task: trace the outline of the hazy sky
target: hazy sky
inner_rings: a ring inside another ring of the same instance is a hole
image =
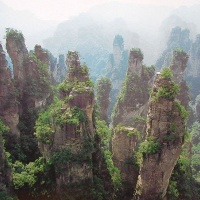
[[[7,5],[16,10],[28,10],[35,14],[38,17],[42,19],[47,19],[51,20],[62,21],[70,17],[71,16],[76,15],[82,12],[86,11],[93,6],[96,5],[113,1],[114,0],[0,0],[1,1],[5,3]],[[200,0],[115,0],[115,2],[125,2],[141,4],[151,4],[175,6],[184,5],[188,5],[188,6],[196,3],[200,3]]]

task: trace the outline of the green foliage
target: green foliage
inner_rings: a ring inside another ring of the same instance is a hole
[[[170,180],[167,193],[168,193],[168,197],[169,196],[171,200],[177,200],[179,196],[179,192],[177,188],[177,182],[173,180]]]
[[[69,92],[73,89],[77,91],[78,93],[82,93],[85,92],[85,88],[88,87],[94,87],[94,83],[90,80],[88,80],[84,82],[77,81],[79,80],[76,78],[72,81],[64,80],[63,82],[58,85],[58,89],[61,91],[66,93],[69,94]]]
[[[192,127],[191,133],[192,137],[192,145],[193,143],[192,150],[192,154],[191,165],[193,177],[194,177],[196,181],[200,182],[200,158],[199,160],[200,156],[200,124],[199,122],[195,122]]]
[[[89,68],[84,64],[82,65],[81,66],[81,73],[84,74],[88,75],[89,73]]]
[[[171,68],[164,68],[161,73],[161,77],[165,79],[171,79],[173,75],[170,69]]]
[[[140,123],[146,123],[147,119],[145,117],[141,116],[138,115],[138,116],[133,117],[133,123],[134,125]]]
[[[9,131],[9,128],[5,125],[4,124],[0,119],[0,135],[1,135],[6,132]]]
[[[109,129],[104,120],[100,120],[96,118],[96,133],[101,139],[101,141],[105,149],[108,149],[109,147],[109,143],[111,139],[111,134]]]
[[[59,100],[55,98],[53,103],[51,104],[47,110],[41,113],[40,113],[35,125],[35,133],[34,133],[38,140],[39,141],[48,144],[52,143],[51,142],[51,135],[55,133],[55,131],[53,127],[53,125],[58,125],[71,124],[76,126],[80,125],[81,122],[85,122],[86,120],[85,115],[83,111],[77,107],[70,107],[64,108],[67,101],[63,100]]]
[[[58,172],[62,171],[62,166],[65,165],[70,162],[76,163],[80,163],[80,164],[85,162],[86,163],[91,166],[92,165],[91,162],[92,162],[91,158],[91,154],[93,151],[93,147],[94,149],[93,143],[91,142],[87,139],[86,138],[83,142],[83,146],[80,152],[76,153],[72,152],[72,150],[68,148],[63,149],[56,152],[52,154],[51,158],[48,161],[48,162],[50,165],[54,165],[56,171]]]
[[[1,192],[0,190],[0,199],[3,200],[18,200],[16,199],[15,199],[9,196],[6,192]]]
[[[186,63],[187,63],[189,57],[188,54],[181,49],[178,48],[174,50],[173,55],[173,62],[176,61],[182,61],[183,65],[184,63],[184,69],[186,67]]]
[[[134,56],[132,57],[139,59],[141,62],[143,59],[143,54],[139,48],[133,48],[130,50],[130,54]]]
[[[104,200],[104,196],[106,192],[104,186],[103,180],[100,178],[96,176],[94,176],[93,181],[93,186],[90,191],[92,196],[95,200]]]
[[[110,79],[104,77],[100,79],[99,79],[96,84],[96,90],[97,94],[96,95],[98,103],[101,108],[105,107],[109,107],[108,106],[110,102],[109,96],[111,89],[111,83]]]
[[[24,40],[23,34],[21,33],[22,32],[12,28],[6,28],[6,34],[5,38],[11,37],[15,39],[16,40],[20,41]]]
[[[52,127],[51,122],[51,113],[49,108],[48,110],[42,113],[40,113],[35,125],[35,133],[34,133],[38,141],[48,144],[51,142],[49,136],[55,133],[55,132]]]
[[[37,68],[34,69],[34,74],[32,74],[27,77],[25,86],[24,90],[26,94],[30,96],[31,95],[37,97],[43,97],[44,95],[44,93],[52,93],[52,89],[51,85],[49,72],[48,65],[44,63],[39,59],[36,56],[34,52],[30,52],[32,53],[29,53],[29,59],[28,59],[23,63],[24,65],[25,66],[30,63],[30,60],[36,64]]]
[[[133,135],[136,135],[138,139],[139,137],[140,139],[141,134],[140,131],[135,128],[134,130],[132,127],[128,127],[124,126],[123,125],[119,123],[114,129],[114,131],[117,133],[121,133],[119,134],[123,133],[127,133],[127,136],[130,137]]]
[[[12,178],[14,189],[18,191],[24,191],[30,196],[37,197],[38,199],[43,196],[48,197],[52,192],[52,186],[55,182],[54,172],[52,170],[52,166],[49,165],[44,158],[40,157],[34,161],[24,165],[24,164],[19,161],[17,161],[11,165],[12,167]]]
[[[159,141],[154,139],[152,136],[149,136],[145,141],[141,143],[139,148],[139,152],[145,155],[149,155],[158,153],[161,149],[161,145]]]
[[[153,101],[157,102],[159,100],[162,98],[165,98],[169,100],[173,100],[177,95],[180,90],[179,85],[174,82],[169,83],[171,84],[167,83],[169,84],[164,84],[160,87],[159,87],[157,92],[152,92],[152,97]]]
[[[187,145],[189,144],[186,144],[183,148],[182,152],[176,165],[173,171],[172,175],[170,179],[169,186],[167,190],[167,199],[173,199],[171,200],[182,199],[199,199],[198,195],[196,193],[194,185],[194,180],[192,177],[190,165],[190,153],[188,150]]]
[[[189,115],[188,112],[183,105],[181,105],[180,101],[176,100],[174,103],[175,108],[180,111],[180,113],[181,117],[185,120],[187,119]]]
[[[114,190],[116,191],[120,189],[122,187],[122,183],[120,171],[116,166],[115,168],[112,158],[112,154],[111,152],[107,150],[107,151],[104,152],[104,155],[106,162],[110,175],[111,175],[114,186]]]

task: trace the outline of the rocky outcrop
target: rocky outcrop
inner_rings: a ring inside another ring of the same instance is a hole
[[[19,122],[18,105],[17,98],[17,90],[14,86],[12,79],[10,70],[7,65],[6,57],[5,56],[5,51],[4,53],[1,43],[0,46],[0,118],[3,119],[4,123],[8,126],[9,126],[11,132],[16,135],[19,136],[19,131],[17,127],[17,126]]]
[[[65,58],[63,54],[60,54],[58,59],[57,70],[56,81],[60,83],[64,80],[65,80],[67,72],[67,70],[65,62]]]
[[[146,119],[148,104],[149,95],[148,88],[151,87],[151,83],[154,75],[154,67],[147,67],[142,64],[143,55],[140,49],[131,49],[129,57],[129,65],[127,73],[122,89],[118,98],[113,112],[112,119],[112,123],[114,134],[112,141],[112,150],[114,161],[113,159],[114,163],[121,171],[124,184],[123,185],[123,189],[126,195],[123,195],[123,198],[131,199],[133,192],[133,188],[135,187],[138,174],[138,169],[135,162],[134,163],[133,151],[138,149],[139,140],[145,137]],[[123,152],[122,147],[124,150]]]
[[[6,35],[6,48],[9,55],[12,60],[13,68],[14,78],[16,81],[16,85],[19,91],[20,98],[21,98],[23,94],[22,93],[24,85],[24,76],[26,72],[24,66],[24,62],[27,60],[28,56],[28,51],[25,45],[25,41],[22,33],[13,29],[8,29]]]
[[[123,80],[124,80],[127,69],[128,63],[128,51],[124,50],[124,41],[122,36],[120,35],[116,35],[113,42],[113,54],[110,54],[108,64],[107,62],[106,71],[107,71],[106,76],[107,77],[111,80],[112,84],[112,88],[110,94],[111,101],[110,104],[108,112],[110,117],[112,110],[116,101],[118,95],[121,89]]]
[[[153,91],[151,95],[149,108],[147,118],[147,135],[146,140],[140,146],[140,150],[139,150],[142,154],[142,161],[140,171],[140,175],[138,179],[136,191],[135,199],[148,200],[162,199],[165,197],[167,188],[169,183],[169,180],[175,165],[180,155],[182,149],[182,145],[184,141],[183,137],[185,133],[185,122],[186,112],[184,108],[175,98],[178,92],[178,89],[176,85],[169,76],[165,76],[164,70],[162,73],[158,73],[154,82]]]
[[[53,56],[49,51],[48,54],[50,58],[50,69],[52,76],[53,82],[54,84],[58,84],[65,80],[67,72],[67,70],[65,62],[65,56],[62,54],[60,54],[58,59]]]
[[[97,81],[96,87],[97,95],[97,100],[99,107],[100,115],[100,119],[106,121],[108,125],[108,109],[110,102],[109,93],[110,95],[111,85],[111,81],[107,78],[101,78],[101,79]]]
[[[142,115],[143,112],[145,112],[146,104],[148,101],[149,97],[149,93],[148,88],[150,88],[151,87],[152,79],[154,75],[154,67],[147,67],[142,64],[143,56],[140,49],[133,49],[130,51],[129,60],[129,65],[125,81],[124,82],[123,87],[121,91],[114,109],[112,116],[112,122],[113,126],[115,126],[120,123],[123,125],[128,126],[133,125],[133,118]]]
[[[187,110],[188,108],[188,104],[190,100],[189,93],[189,89],[185,80],[184,79],[186,69],[188,60],[189,57],[187,53],[186,54],[183,50],[177,49],[175,49],[173,53],[172,60],[170,66],[170,68],[173,74],[172,80],[176,82],[179,85],[180,89],[179,93],[177,97],[178,101],[179,99],[181,103]]]
[[[104,147],[101,136],[104,133],[96,134],[96,127],[94,115],[94,99],[93,84],[89,78],[88,67],[80,64],[78,53],[70,51],[67,55],[66,60],[69,69],[68,71],[66,80],[59,85],[60,95],[60,99],[58,99],[44,112],[40,116],[36,123],[36,130],[35,134],[39,142],[39,147],[41,152],[45,159],[49,161],[55,170],[56,194],[59,196],[58,199],[64,199],[65,194],[68,198],[79,199],[96,199],[98,191],[103,199],[111,199],[113,188],[110,174],[108,170],[104,155]],[[105,124],[102,126],[106,129]]]
[[[179,48],[183,50],[187,53],[189,53],[192,43],[191,39],[189,37],[190,31],[187,29],[181,29],[181,28],[177,26],[178,27],[173,28],[171,32],[168,40],[166,49],[164,51],[161,56],[157,61],[155,65],[158,70],[162,69],[166,67],[170,66],[171,58],[175,49]]]
[[[34,132],[34,126],[38,111],[45,108],[51,100],[51,83],[49,71],[49,58],[47,52],[43,50],[40,45],[36,45],[34,50],[29,53],[25,45],[24,37],[21,32],[12,29],[8,29],[6,35],[6,45],[7,51],[12,61],[13,65],[14,74],[13,87],[12,84],[11,78],[8,77],[7,84],[6,84],[10,91],[8,94],[16,95],[7,103],[9,108],[15,108],[15,114],[12,115],[11,111],[7,118],[12,121],[10,123],[5,123],[9,126],[11,132],[10,139],[11,140],[7,140],[5,145],[9,150],[14,148],[15,144],[12,144],[14,140],[14,134],[18,134],[19,141],[17,142],[21,149],[25,162],[34,161],[39,155],[39,151],[37,145],[36,139],[33,134]],[[5,105],[3,109],[5,113],[7,111]],[[17,126],[20,131],[13,130]],[[6,114],[3,118],[5,122],[6,122]],[[14,107],[14,102],[16,107]]]
[[[51,106],[52,110],[50,112],[51,114],[50,119],[51,123],[49,129],[51,134],[45,139],[40,129],[36,129],[36,134],[39,140],[39,146],[43,156],[47,159],[53,159],[56,170],[56,183],[58,191],[62,191],[62,188],[67,188],[63,186],[68,186],[74,184],[83,184],[87,182],[91,182],[93,177],[93,173],[91,164],[92,160],[94,137],[94,124],[93,120],[94,102],[94,95],[91,81],[89,80],[88,69],[85,65],[80,65],[79,57],[77,52],[68,52],[66,60],[69,69],[66,80],[60,85],[60,95],[61,99],[58,103]],[[77,193],[81,192],[72,187],[70,191],[75,190]],[[35,125],[39,127],[38,124]],[[43,126],[42,122],[41,126]]]

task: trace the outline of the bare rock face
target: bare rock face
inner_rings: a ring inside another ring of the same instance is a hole
[[[101,78],[101,79],[97,81],[96,87],[97,93],[97,101],[99,106],[100,112],[100,119],[106,121],[108,125],[108,109],[110,102],[109,93],[110,95],[111,85],[111,81],[107,78]]]
[[[28,51],[25,45],[25,41],[23,36],[22,33],[11,29],[7,32],[6,37],[6,48],[9,55],[12,60],[13,65],[14,77],[17,83],[18,88],[19,86],[20,95],[22,95],[21,93],[23,89],[24,81],[23,83],[25,72],[24,66],[24,62],[28,57]]]
[[[135,199],[146,200],[150,200],[163,199],[165,196],[171,174],[178,159],[182,150],[183,138],[185,131],[185,117],[184,113],[186,112],[183,106],[180,105],[175,99],[178,91],[175,84],[170,78],[164,77],[160,74],[157,74],[154,84],[153,88],[153,92],[150,99],[150,104],[147,117],[147,134],[146,141],[141,144],[140,149],[143,157],[140,170],[140,175],[137,184]]]
[[[126,182],[125,192],[127,196],[132,195],[131,191],[136,184],[138,172],[137,168],[134,169],[133,162],[133,151],[135,150],[136,146],[137,137],[134,128],[121,126],[119,124],[114,130],[114,135],[112,139],[112,143],[113,161],[115,165],[120,171],[122,178],[122,180]],[[126,198],[125,195],[123,198],[127,199]]]
[[[5,51],[4,53],[1,43],[0,46],[0,103],[0,118],[3,119],[3,120],[7,126],[9,126],[11,132],[19,136],[19,131],[17,127],[17,126],[19,122],[18,106],[17,99],[17,92],[16,88],[15,88],[11,77],[11,73],[9,67],[8,69],[7,62],[5,56]]]

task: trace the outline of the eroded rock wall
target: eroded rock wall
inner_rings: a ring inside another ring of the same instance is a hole
[[[163,78],[161,74],[157,74],[156,77],[153,88],[153,92],[150,99],[150,103],[147,118],[147,135],[145,143],[140,147],[142,151],[142,161],[140,171],[140,175],[138,179],[135,199],[146,200],[164,199],[170,178],[175,165],[176,164],[181,152],[184,139],[183,139],[185,132],[185,118],[181,106],[175,99],[177,92],[171,92],[172,96],[159,95],[160,91],[164,89],[164,88],[168,90],[173,91],[174,86],[174,82],[168,78]]]

